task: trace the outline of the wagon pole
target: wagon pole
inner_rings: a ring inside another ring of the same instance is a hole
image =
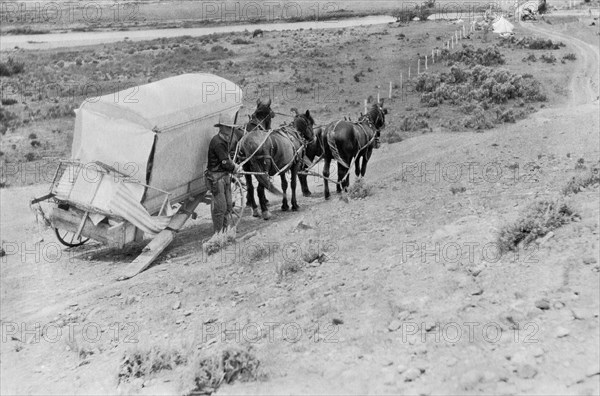
[[[304,170],[306,171],[301,171],[297,173],[300,175],[302,175],[319,177],[332,183],[337,185],[338,184],[340,183],[322,175],[316,172],[308,170]]]

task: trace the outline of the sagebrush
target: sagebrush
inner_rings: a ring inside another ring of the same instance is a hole
[[[555,200],[539,200],[534,202],[527,206],[519,219],[515,222],[504,225],[499,232],[497,240],[498,246],[501,252],[513,251],[517,250],[520,244],[527,245],[539,238],[569,222],[576,216],[575,211],[566,203],[557,199]]]

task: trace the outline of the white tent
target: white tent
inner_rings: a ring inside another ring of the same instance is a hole
[[[503,33],[512,33],[513,29],[514,29],[514,25],[512,24],[502,16],[496,22],[492,24],[494,33],[502,34]]]

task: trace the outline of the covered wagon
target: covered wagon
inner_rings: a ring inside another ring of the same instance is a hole
[[[87,100],[77,109],[71,159],[60,161],[48,195],[35,199],[32,203],[49,200],[51,204],[45,216],[55,230],[60,241],[68,246],[78,246],[91,238],[113,247],[121,247],[130,242],[143,239],[144,234],[156,236],[143,252],[144,260],[136,260],[142,270],[167,246],[176,231],[181,228],[198,204],[209,199],[204,177],[210,140],[217,132],[216,123],[235,123],[242,104],[242,89],[232,82],[213,74],[185,74]]]

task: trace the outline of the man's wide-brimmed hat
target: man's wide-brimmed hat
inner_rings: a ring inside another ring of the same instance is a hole
[[[218,122],[213,126],[218,127],[222,125],[225,126],[234,127],[235,125],[236,120],[235,119],[237,115],[232,116],[228,114],[219,114],[219,118]]]

